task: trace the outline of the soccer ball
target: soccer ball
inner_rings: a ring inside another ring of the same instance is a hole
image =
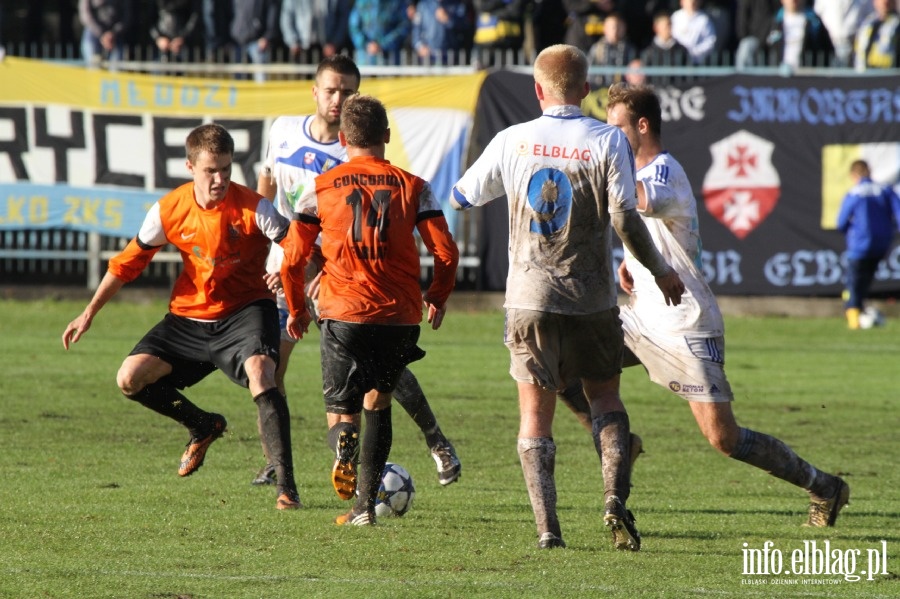
[[[377,517],[403,516],[411,507],[415,494],[414,482],[408,471],[398,464],[387,462],[383,471],[381,484],[376,497],[375,511]]]
[[[871,329],[869,328],[884,326],[885,322],[885,318],[881,311],[874,307],[870,306],[864,309],[859,315],[859,324],[861,329]]]

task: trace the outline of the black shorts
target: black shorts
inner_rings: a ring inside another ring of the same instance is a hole
[[[237,384],[247,387],[249,383],[244,367],[245,360],[255,355],[267,355],[278,363],[280,330],[277,309],[274,300],[263,299],[248,305],[222,320],[211,322],[194,320],[169,313],[137,343],[130,355],[147,354],[155,356],[172,365],[174,371],[164,379],[179,389],[194,385],[215,370],[219,369]]]
[[[417,346],[420,330],[420,325],[380,325],[344,322],[327,319],[322,321],[320,341],[324,399],[327,413],[354,414],[362,411],[364,394],[373,389],[387,394],[393,391],[400,375],[409,363],[419,360],[425,356],[425,352]]]

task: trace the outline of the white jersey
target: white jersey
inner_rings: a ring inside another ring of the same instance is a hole
[[[509,271],[507,279],[505,307],[568,314],[591,314],[615,307],[617,297],[612,268],[612,230],[609,214],[634,209],[636,205],[633,156],[628,141],[620,129],[586,116],[576,106],[554,106],[537,119],[510,127],[498,134],[453,189],[454,199],[463,207],[480,206],[506,195],[509,206]]]
[[[696,202],[687,176],[682,167],[668,152],[662,152],[637,172],[637,180],[643,182],[648,204],[641,214],[655,245],[665,259],[678,273],[687,289],[677,307],[667,306],[663,295],[657,286],[653,275],[625,248],[626,265],[634,280],[634,288],[629,304],[622,311],[632,311],[628,317],[622,316],[626,327],[631,316],[640,320],[644,329],[680,337],[686,334],[714,337],[724,335],[724,324],[717,302],[702,273],[701,257],[702,251]]]
[[[280,116],[274,121],[270,129],[265,160],[262,168],[272,176],[277,187],[274,203],[279,213],[292,220],[299,198],[306,187],[311,184],[317,176],[347,160],[346,148],[337,141],[322,143],[312,138],[309,131],[313,116]],[[283,253],[280,247],[273,244],[267,264],[267,272],[279,272]]]

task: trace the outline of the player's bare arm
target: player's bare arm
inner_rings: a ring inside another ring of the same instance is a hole
[[[303,335],[307,333],[312,319],[310,313],[305,309],[296,315],[289,315],[286,324],[286,329],[291,338],[299,340],[303,338]]]
[[[427,309],[427,322],[431,324],[431,328],[435,330],[439,329],[443,321],[443,319],[446,313],[446,305],[439,306],[430,300],[427,295],[423,297],[424,303]]]
[[[323,271],[319,270],[317,274],[307,283],[306,288],[306,296],[313,300],[317,300],[318,298]]]
[[[82,313],[67,326],[62,336],[63,347],[68,350],[71,344],[77,342],[90,327],[93,319],[101,309],[119,290],[126,283],[122,280],[107,271],[93,297]]]
[[[270,169],[267,167],[261,170],[258,178],[256,191],[271,201],[275,198],[277,191],[277,185],[275,182],[274,176]]]
[[[278,291],[282,289],[281,277],[280,272],[275,272],[273,273],[266,273],[263,277],[266,283],[267,288],[274,294],[278,293]]]
[[[620,286],[625,293],[629,295],[633,293],[634,282],[633,278],[627,268],[625,260],[621,261],[617,270]]]

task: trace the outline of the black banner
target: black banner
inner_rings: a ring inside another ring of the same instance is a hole
[[[682,163],[692,183],[697,202],[704,247],[704,271],[714,291],[721,295],[837,296],[843,288],[843,237],[833,226],[842,197],[850,187],[849,166],[854,158],[869,160],[876,181],[896,185],[900,171],[900,86],[895,77],[835,78],[728,76],[680,86],[658,88],[663,105],[663,140],[667,149]],[[540,115],[530,75],[499,72],[487,76],[479,96],[472,160],[495,134],[508,126]],[[506,271],[507,216],[505,202],[495,202],[485,210],[482,242],[483,288],[503,289]],[[873,291],[883,296],[900,292],[900,248],[895,244],[887,260],[881,265]],[[587,113],[604,121],[606,88],[595,89],[583,105]]]

